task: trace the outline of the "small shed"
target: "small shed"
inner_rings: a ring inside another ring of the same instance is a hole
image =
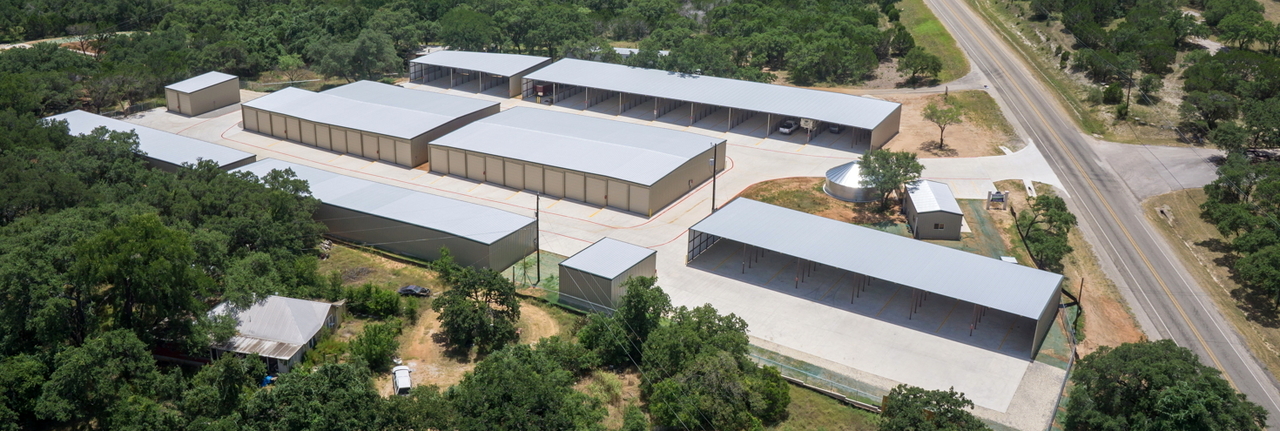
[[[844,201],[853,202],[869,202],[877,199],[878,194],[874,188],[865,187],[861,185],[860,161],[853,161],[834,167],[826,172],[826,181],[824,185],[824,190],[828,195]]]
[[[909,226],[916,239],[960,240],[963,213],[948,184],[929,180],[922,180],[908,186],[908,193],[904,207]]]
[[[652,277],[656,275],[656,251],[629,243],[609,238],[604,238],[559,264],[559,280],[560,302],[584,310],[612,313],[626,292],[623,285],[626,280],[634,276]]]
[[[229,316],[237,322],[237,333],[225,343],[213,346],[214,357],[230,352],[244,355],[257,354],[265,360],[270,374],[285,373],[292,367],[301,362],[306,352],[315,347],[324,328],[333,329],[338,323],[343,311],[341,306],[329,303],[291,298],[271,295],[244,309],[224,302],[215,307],[209,314]]]
[[[220,108],[240,102],[238,80],[236,76],[214,71],[206,73],[165,87],[166,99],[168,110],[178,112],[190,116],[196,116]]]

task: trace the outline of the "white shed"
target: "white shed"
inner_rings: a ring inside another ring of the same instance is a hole
[[[217,72],[209,72],[165,87],[166,99],[168,110],[178,112],[190,116],[196,116],[220,108],[240,102],[238,80],[236,76]]]
[[[609,238],[604,238],[559,264],[559,290],[561,303],[585,310],[611,313],[618,306],[626,291],[623,285],[627,279],[636,276],[652,277],[656,275],[656,251],[644,247]]]
[[[909,226],[916,239],[956,240],[961,240],[961,225],[963,218],[963,213],[948,184],[929,180],[922,180],[908,186],[908,195],[904,206]]]

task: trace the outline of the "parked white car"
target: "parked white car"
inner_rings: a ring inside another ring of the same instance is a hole
[[[410,374],[412,370],[407,366],[400,365],[402,366],[397,366],[392,369],[394,390],[396,395],[401,395],[405,396],[409,395],[411,388],[411,383]]]
[[[789,135],[793,133],[799,127],[797,122],[792,120],[784,120],[779,126],[778,131],[785,135]]]

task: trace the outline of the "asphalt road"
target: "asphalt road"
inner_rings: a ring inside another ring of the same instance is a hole
[[[1131,292],[1150,339],[1169,338],[1197,353],[1205,363],[1222,370],[1233,386],[1270,412],[1269,426],[1275,429],[1280,422],[1280,394],[1276,382],[1252,355],[1233,326],[1222,317],[1204,291],[1186,271],[1167,243],[1148,225],[1135,196],[1107,163],[1103,161],[1052,94],[1037,78],[1038,73],[1023,62],[1018,52],[993,30],[962,0],[926,0],[969,57],[972,63],[987,76],[994,90],[1014,114],[1013,120],[1036,142],[1063,183],[1069,196],[1068,203],[1103,259],[1109,260],[1120,277],[1117,283]]]

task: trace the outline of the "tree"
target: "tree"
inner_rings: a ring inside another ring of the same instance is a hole
[[[1195,354],[1168,339],[1154,342],[1127,343],[1115,348],[1104,346],[1080,360],[1071,378],[1074,385],[1068,402],[1065,421],[1065,430],[1132,429],[1168,430],[1179,429],[1207,429],[1260,430],[1266,427],[1267,410],[1247,400],[1246,396],[1233,390],[1217,369],[1201,364]]]
[[[1274,304],[1280,305],[1280,244],[1273,243],[1258,250],[1250,253],[1239,259],[1233,269],[1242,284],[1255,290],[1269,294]],[[1268,236],[1274,241],[1276,235],[1274,233]]]
[[[935,55],[929,53],[919,46],[912,49],[899,61],[898,66],[899,71],[908,71],[910,74],[910,82],[915,83],[919,82],[920,75],[934,77],[941,72],[943,67],[941,59]]]
[[[277,68],[284,76],[288,81],[297,81],[302,76],[303,68],[306,66],[300,55],[294,54],[279,56],[277,62]]]
[[[35,429],[35,406],[48,371],[45,361],[34,355],[21,354],[0,358],[0,431],[17,431],[23,429]]]
[[[451,286],[432,301],[433,310],[440,312],[441,331],[455,348],[468,349],[475,345],[483,352],[493,351],[505,344],[517,340],[515,326],[520,314],[520,304],[513,284],[499,273],[490,269],[476,270],[468,266],[451,271],[446,281]]]
[[[974,404],[961,393],[956,392],[953,388],[946,391],[936,390],[929,390],[907,385],[899,385],[891,390],[882,407],[880,431],[977,431],[990,429],[966,409],[972,409]]]
[[[1124,90],[1122,86],[1119,82],[1114,82],[1105,88],[1103,95],[1103,103],[1110,104],[1118,104],[1124,102]]]
[[[895,192],[901,192],[905,186],[919,180],[924,168],[916,159],[916,154],[908,152],[896,152],[885,150],[873,150],[865,154],[861,161],[860,171],[862,176],[860,183],[862,187],[873,188],[883,193],[881,208],[887,208],[889,194]]]
[[[893,53],[900,56],[905,55],[915,48],[916,44],[914,38],[903,24],[899,23],[895,23],[892,32],[892,36],[891,49]]]
[[[641,348],[651,333],[661,325],[661,321],[672,311],[669,296],[656,283],[656,277],[631,277],[624,282],[625,293],[621,299],[618,308],[612,316],[593,314],[578,335],[584,346],[599,355],[604,364],[616,366],[625,366],[642,362]]]
[[[945,129],[950,125],[962,123],[963,119],[963,112],[961,107],[957,106],[952,106],[945,108],[941,108],[937,105],[933,103],[929,103],[923,110],[923,117],[940,128],[940,134],[939,143],[941,147],[945,148],[945,143],[944,139]]]
[[[746,355],[748,342],[745,321],[733,314],[721,315],[710,304],[695,308],[680,307],[673,312],[668,325],[660,327],[651,333],[642,346],[644,378],[642,382],[642,390],[646,390],[656,383],[678,374],[687,368],[688,364],[701,355],[723,351],[736,356]]]
[[[311,373],[292,372],[281,375],[270,390],[257,391],[247,401],[243,410],[242,426],[247,429],[292,430],[363,430],[378,422],[382,399],[373,387],[368,369],[362,365],[349,363],[323,365]]]
[[[259,380],[267,374],[264,361],[255,354],[244,358],[231,354],[225,354],[212,363],[204,367],[192,378],[190,386],[181,396],[180,408],[187,417],[194,418],[218,419],[236,413],[241,409],[243,402],[256,391]]]
[[[477,12],[467,5],[461,5],[454,8],[440,18],[438,22],[438,37],[440,41],[452,49],[468,51],[488,51],[500,41],[499,29],[493,18],[488,15]]]
[[[444,393],[458,414],[452,428],[462,431],[502,429],[508,430],[593,429],[604,416],[604,411],[593,398],[572,388],[576,380],[572,374],[536,350],[522,344],[513,344],[496,351],[478,363],[473,371],[466,373],[461,382]]]
[[[1078,223],[1076,217],[1067,209],[1064,199],[1055,195],[1046,194],[1030,199],[1031,207],[1017,214],[1016,225],[1031,256],[1040,268],[1051,271],[1061,273],[1063,269],[1061,260],[1073,250],[1068,243],[1069,231]]]
[[[652,428],[648,418],[638,406],[633,404],[627,406],[623,418],[623,424],[620,431],[648,431]]]
[[[379,372],[384,372],[389,370],[394,356],[399,347],[399,343],[396,337],[400,332],[400,326],[397,321],[388,323],[370,323],[365,325],[363,332],[350,343],[349,347],[352,354],[363,359],[372,371]]]
[[[1156,98],[1156,94],[1163,88],[1164,84],[1163,78],[1161,76],[1153,74],[1147,74],[1140,79],[1138,85],[1140,95],[1144,104],[1154,104]]]
[[[354,40],[347,42],[322,41],[311,44],[308,48],[308,55],[314,59],[313,69],[327,76],[341,77],[349,82],[365,79],[375,79],[383,75],[400,69],[402,64],[400,57],[396,53],[392,39],[387,34],[365,28]]]
[[[1238,102],[1236,98],[1228,93],[1216,90],[1207,92],[1193,91],[1185,95],[1179,110],[1183,118],[1204,127],[1207,132],[1217,128],[1219,122],[1233,119],[1237,116]]]
[[[39,417],[65,423],[86,425],[95,422],[104,428],[112,428],[112,418],[129,409],[131,402],[151,396],[159,375],[150,353],[143,342],[128,330],[114,330],[86,341],[84,345],[70,348],[56,355],[53,364],[54,371],[45,382],[36,405],[36,412]]]
[[[1242,105],[1241,113],[1244,125],[1248,133],[1248,148],[1271,148],[1280,147],[1280,97],[1273,97],[1265,100],[1246,100]]]

